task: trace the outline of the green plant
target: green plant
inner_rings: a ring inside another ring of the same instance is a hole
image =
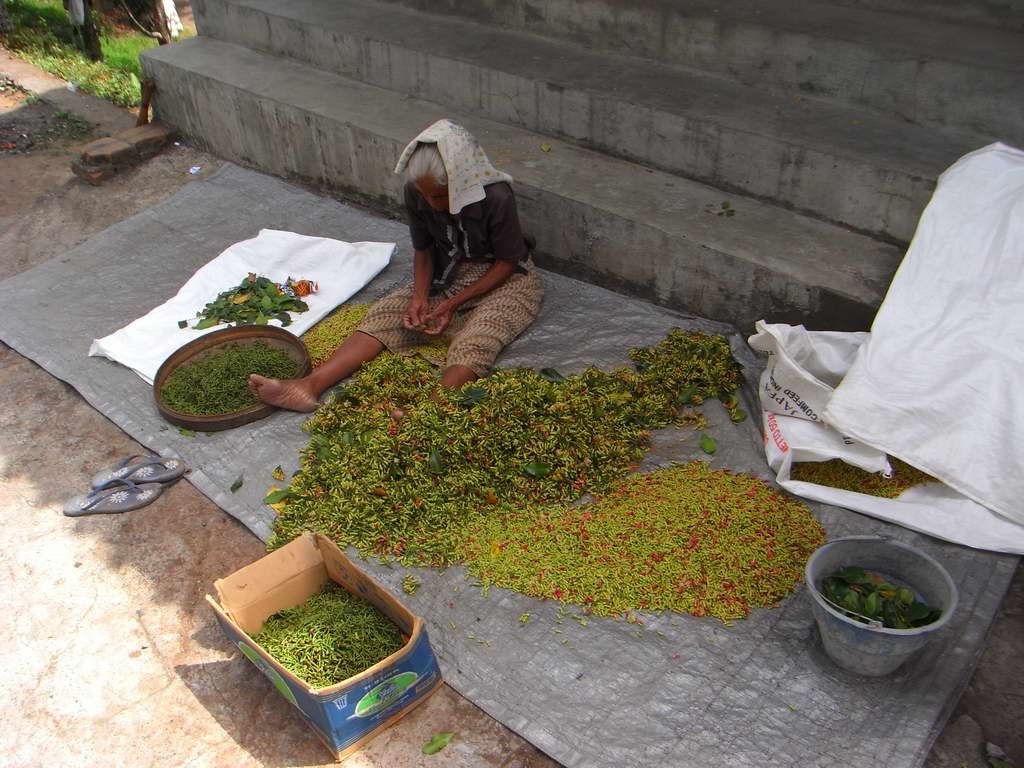
[[[300,366],[285,351],[262,342],[226,345],[207,357],[182,364],[167,377],[160,391],[160,398],[164,405],[180,413],[196,415],[209,415],[231,413],[257,403],[257,398],[248,390],[248,376],[253,373],[274,378],[291,378],[298,373]]]
[[[100,46],[104,56],[104,61],[91,61],[78,47],[80,32],[70,22],[59,0],[7,0],[12,29],[4,38],[4,45],[18,56],[63,79],[77,84],[81,89],[124,107],[138,106],[140,99],[140,72],[138,53],[157,44],[154,39],[138,34],[116,35],[112,31],[101,34]]]
[[[333,353],[356,329],[365,318],[370,308],[370,304],[345,304],[306,332],[302,338],[314,366],[318,366],[330,358]],[[432,362],[445,360],[449,343],[444,339],[439,337],[426,342],[415,350]]]
[[[338,683],[364,671],[402,648],[404,644],[399,628],[375,606],[330,581],[324,589],[299,606],[278,612],[267,619],[261,631],[253,637],[281,665],[314,687],[321,688]]]
[[[890,478],[878,473],[871,473],[838,459],[821,462],[802,462],[794,463],[791,473],[791,479],[886,498],[896,498],[906,490],[917,485],[932,482],[937,482],[935,478],[898,459],[893,458],[891,462],[893,473]]]
[[[466,566],[481,584],[512,589],[528,595],[581,605],[593,615],[622,615],[630,610],[685,611],[697,616],[710,615],[726,621],[746,616],[753,607],[773,604],[792,590],[810,553],[824,542],[824,531],[803,504],[780,493],[755,476],[713,469],[699,460],[689,464],[628,477],[614,483],[596,502],[579,505],[503,507],[470,523],[461,539]]]
[[[305,425],[311,434],[299,472],[288,487],[266,497],[279,510],[269,548],[279,547],[303,531],[319,531],[362,552],[412,565],[442,566],[463,561],[482,583],[506,586],[540,597],[579,602],[595,612],[614,613],[630,609],[685,610],[726,619],[744,615],[753,606],[773,602],[793,588],[807,554],[821,541],[821,529],[807,508],[772,491],[755,478],[712,471],[701,465],[621,480],[642,456],[652,427],[674,423],[680,409],[735,390],[741,374],[725,338],[673,329],[658,345],[630,352],[638,368],[605,372],[594,368],[568,376],[551,369],[505,369],[454,392],[440,387],[427,361],[384,354],[370,363]],[[609,559],[627,562],[632,555],[636,569],[619,569],[597,559],[575,562],[583,534],[597,539],[608,534]],[[675,537],[681,527],[690,531],[682,546],[666,551],[666,537]],[[609,496],[596,503],[575,505],[587,493]]]
[[[893,584],[882,576],[857,567],[844,567],[823,580],[820,593],[829,603],[849,617],[866,624],[896,629],[911,629],[934,623],[942,613],[917,600],[912,590]]]
[[[201,320],[193,327],[198,331],[221,324],[252,325],[266,325],[270,319],[278,319],[284,327],[290,325],[292,321],[289,312],[301,313],[308,310],[308,305],[300,299],[294,287],[295,282],[290,279],[284,284],[278,284],[265,277],[250,273],[239,285],[221,293],[196,314]],[[179,328],[187,327],[187,321],[179,321]]]
[[[101,35],[101,42],[105,63],[111,68],[134,74],[141,79],[142,73],[138,55],[143,51],[158,46],[157,41],[152,38],[134,35],[117,36]]]
[[[93,124],[71,113],[62,110],[54,113],[54,117],[57,129],[60,134],[71,139],[82,139],[90,135],[93,131]]]

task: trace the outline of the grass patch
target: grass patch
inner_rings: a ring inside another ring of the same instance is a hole
[[[141,51],[157,45],[157,41],[140,34],[121,35],[102,30],[100,38],[104,61],[91,62],[76,45],[79,32],[70,22],[59,0],[0,0],[7,3],[12,29],[3,42],[19,57],[62,79],[78,84],[80,89],[124,107],[138,106],[140,99],[140,66],[137,58]]]
[[[101,46],[104,57],[104,63],[111,67],[126,72],[134,73],[137,77],[141,77],[141,68],[139,62],[139,55],[142,51],[159,45],[155,39],[140,35],[114,37],[106,35],[101,35]]]
[[[94,128],[90,122],[66,111],[61,110],[54,113],[54,126],[56,134],[61,137],[73,141],[79,141],[89,137],[92,133]]]

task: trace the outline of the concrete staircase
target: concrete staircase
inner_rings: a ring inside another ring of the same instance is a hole
[[[401,181],[390,173],[402,145],[431,121],[447,115],[476,133],[495,164],[513,175],[524,220],[537,237],[543,265],[693,313],[737,323],[746,330],[759,318],[837,329],[867,328],[939,173],[960,155],[995,140],[1024,145],[1024,0],[955,3],[950,0],[815,0],[739,0],[730,4],[699,0],[293,0],[194,0],[199,38],[144,53],[143,70],[158,81],[157,115],[205,147],[236,162],[305,179],[397,210]]]

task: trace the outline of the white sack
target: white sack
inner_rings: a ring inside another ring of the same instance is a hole
[[[993,144],[963,157],[939,178],[937,189],[922,216],[916,234],[875,319],[870,340],[862,346],[855,361],[824,411],[825,419],[841,431],[924,470],[971,499],[1018,523],[1024,523],[1024,401],[1019,394],[1024,370],[1024,152],[1002,144]],[[965,535],[981,535],[982,525],[996,532],[998,519],[978,513],[964,514],[956,522]]]
[[[161,0],[163,13],[166,19],[169,32],[173,38],[179,37],[184,28],[177,11],[174,0]]]
[[[981,549],[1019,554],[1024,554],[1024,528],[996,514],[941,483],[928,483],[905,490],[898,499],[888,499],[791,479],[792,464],[803,461],[818,461],[830,458],[845,458],[841,435],[822,423],[767,412],[763,412],[766,457],[781,487],[798,496],[856,511],[945,540]]]
[[[865,332],[827,332],[807,331],[802,325],[768,324],[761,320],[755,324],[756,333],[748,339],[751,348],[768,354],[766,366],[759,379],[759,400],[765,411],[817,423],[822,422],[822,414],[834,391],[854,360],[858,349],[871,335]],[[806,433],[820,436],[813,443],[820,446],[818,451],[797,461],[817,461],[840,458],[869,472],[892,472],[886,453],[870,447],[827,429],[812,429]]]
[[[225,328],[223,324],[199,331],[192,328],[178,329],[178,322],[185,319],[194,324],[197,312],[220,293],[238,285],[251,271],[277,282],[284,282],[289,276],[319,282],[319,291],[302,299],[310,306],[305,313],[290,313],[293,321],[286,329],[298,337],[336,307],[352,296],[388,265],[396,244],[367,242],[351,243],[325,238],[305,236],[289,232],[263,229],[257,237],[231,245],[218,256],[198,270],[173,297],[115,333],[92,342],[89,356],[103,356],[129,367],[150,384],[162,362],[181,346],[208,333]],[[278,320],[270,320],[271,325],[281,325]]]

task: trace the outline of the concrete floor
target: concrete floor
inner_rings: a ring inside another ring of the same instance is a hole
[[[4,573],[0,591],[11,618],[0,627],[0,653],[8,665],[2,684],[0,766],[299,766],[332,764],[328,754],[308,728],[256,670],[229,647],[202,600],[214,580],[263,555],[263,544],[184,481],[172,487],[155,504],[127,515],[68,519],[58,513],[65,497],[84,491],[93,472],[142,449],[67,386],[0,344],[0,515],[0,565]],[[188,147],[177,147],[96,189],[72,177],[66,166],[74,143],[0,159],[0,274],[13,275],[72,247],[98,231],[158,201],[192,179],[190,166],[211,172],[220,161]],[[1024,756],[1024,677],[1019,660],[1024,649],[1024,586],[1019,572],[974,678],[926,765],[930,768],[981,768],[983,741],[996,742],[1019,760]],[[346,762],[355,768],[407,766],[553,766],[553,762],[447,687]],[[82,114],[108,132],[132,123],[128,113],[64,89],[62,85],[0,52],[0,69],[62,108]],[[436,732],[455,731],[457,739],[438,756],[424,757],[419,748]],[[25,105],[0,101],[0,122]]]

